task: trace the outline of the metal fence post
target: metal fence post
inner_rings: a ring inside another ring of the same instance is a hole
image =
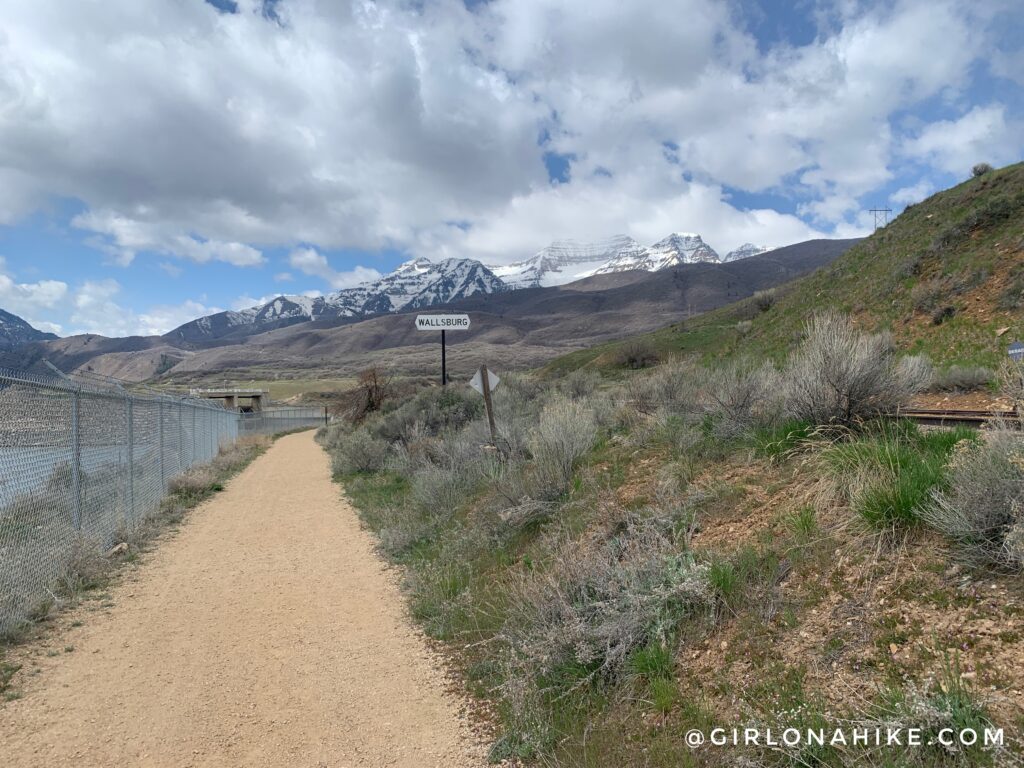
[[[73,501],[73,523],[75,530],[81,530],[82,526],[81,470],[80,419],[80,395],[78,391],[72,391],[72,427],[71,431],[72,441],[72,460],[71,473]]]
[[[133,404],[133,400],[130,396],[126,396],[126,414],[127,456],[127,502],[125,512],[126,520],[134,520],[135,516],[134,489],[134,458],[133,445],[134,441]]]
[[[162,491],[165,487],[166,478],[165,471],[164,446],[164,431],[163,408],[163,399],[157,400],[158,408],[158,429],[159,451],[159,462],[161,485]]]
[[[183,422],[183,403],[180,399],[178,402],[178,425],[179,439],[178,462],[178,471],[181,472],[184,468],[184,456],[183,452],[184,448],[183,429],[184,429]]]
[[[190,458],[190,466],[196,464],[196,456],[198,448],[196,430],[196,410],[195,406],[190,405],[192,426],[191,434],[192,440],[192,450]]]

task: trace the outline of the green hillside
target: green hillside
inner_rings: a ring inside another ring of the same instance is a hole
[[[1002,361],[1009,341],[1024,335],[1024,162],[974,178],[911,207],[832,264],[779,290],[772,305],[767,309],[755,299],[745,300],[638,338],[581,351],[553,361],[548,370],[555,372],[585,366],[613,366],[622,346],[641,340],[663,354],[696,353],[709,359],[743,353],[782,359],[800,339],[805,317],[827,307],[847,311],[864,330],[889,330],[904,350],[925,353],[940,365],[967,363],[992,366]]]

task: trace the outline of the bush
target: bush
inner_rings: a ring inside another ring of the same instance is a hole
[[[712,604],[705,567],[697,565],[660,527],[649,521],[624,521],[620,532],[603,540],[565,543],[553,556],[551,570],[528,575],[515,587],[512,605],[501,636],[511,655],[511,662],[519,677],[535,683],[568,687],[583,679],[615,680],[626,670],[635,650],[670,641],[682,619]]]
[[[766,312],[775,304],[777,296],[774,287],[769,289],[756,291],[753,295],[754,302],[759,311]]]
[[[791,417],[821,425],[851,425],[902,408],[922,385],[911,369],[899,365],[891,337],[887,334],[870,334],[859,332],[846,317],[827,311],[811,319],[806,326],[806,339],[795,354],[785,374],[782,388],[785,412]]]
[[[950,465],[950,481],[948,489],[935,493],[934,504],[923,513],[927,522],[953,540],[967,559],[974,564],[1013,570],[1024,570],[1024,436],[1005,427],[990,431],[984,440],[964,445],[956,451]]]
[[[991,384],[995,376],[991,369],[981,366],[969,366],[953,365],[944,371],[935,375],[929,388],[934,391],[953,392],[966,392],[977,391],[985,388]]]
[[[367,429],[361,428],[349,433],[336,436],[333,441],[332,472],[345,475],[360,472],[377,472],[384,468],[389,445],[384,441],[373,437]]]
[[[1003,394],[1010,399],[1017,411],[1018,417],[1024,417],[1024,361],[1006,360],[1000,370],[999,377],[1000,389]]]
[[[530,449],[533,459],[538,498],[544,499],[556,498],[566,492],[571,484],[576,463],[594,444],[597,434],[597,424],[592,410],[583,402],[557,398],[544,408],[530,441]]]
[[[770,425],[775,419],[778,412],[776,397],[778,390],[778,373],[769,362],[758,366],[746,360],[740,360],[711,371],[708,375],[705,390],[706,406],[714,421],[714,431],[719,437],[731,438],[747,433],[757,427]]]
[[[424,435],[435,436],[447,431],[459,429],[482,414],[483,408],[482,398],[474,392],[450,386],[446,387],[429,387],[391,411],[385,413],[369,427],[373,435],[388,442],[404,440],[408,432],[414,428]]]
[[[944,305],[934,310],[932,314],[931,319],[933,325],[941,325],[947,320],[953,318],[957,312],[956,307],[949,305]]]
[[[706,374],[690,362],[674,361],[662,366],[647,376],[634,378],[627,384],[627,394],[636,409],[642,413],[649,414],[660,409],[671,415],[693,416],[700,415],[702,408],[699,394]]]
[[[566,376],[560,383],[559,389],[569,397],[574,400],[585,398],[592,394],[601,382],[601,375],[596,371],[585,369],[578,369]]]
[[[621,346],[615,358],[615,365],[635,370],[656,366],[661,360],[659,353],[647,342],[634,341]]]
[[[995,169],[990,164],[985,162],[981,162],[972,167],[972,176],[976,178],[991,172]]]
[[[753,325],[752,321],[748,320],[742,320],[737,322],[736,327],[736,332],[741,336],[745,336],[749,334],[752,329]]]

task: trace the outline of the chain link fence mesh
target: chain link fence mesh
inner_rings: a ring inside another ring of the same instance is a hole
[[[137,395],[118,390],[93,389],[66,380],[0,370],[0,634],[16,626],[43,603],[83,543],[106,548],[118,540],[120,534],[156,511],[166,493],[168,480],[196,464],[210,461],[222,447],[238,439],[240,415],[207,401],[161,395]]]

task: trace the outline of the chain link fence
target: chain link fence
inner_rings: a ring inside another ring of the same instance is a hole
[[[239,426],[239,435],[275,434],[296,429],[306,428],[324,425],[327,420],[325,408],[320,406],[292,406],[290,407],[271,407],[255,412],[242,414]]]
[[[65,571],[83,541],[105,548],[118,540],[119,533],[156,511],[167,491],[168,480],[192,466],[212,460],[221,447],[238,439],[241,415],[206,401],[162,395],[140,395],[83,386],[70,380],[42,377],[24,373],[0,371],[0,633],[13,627],[47,599],[48,590]]]

